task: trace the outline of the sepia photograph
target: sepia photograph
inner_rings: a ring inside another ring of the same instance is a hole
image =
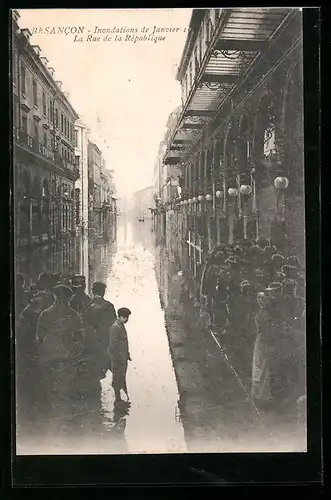
[[[14,295],[12,307],[15,320],[15,455],[94,455],[307,452],[306,313],[303,16],[302,8],[240,7],[236,8],[92,9],[11,9],[10,67],[14,242]]]

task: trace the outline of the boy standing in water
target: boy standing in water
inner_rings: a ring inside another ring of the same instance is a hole
[[[111,369],[113,376],[112,386],[113,386],[115,394],[115,404],[125,403],[121,398],[121,390],[123,389],[127,397],[127,403],[129,399],[126,381],[126,376],[128,361],[131,360],[128,343],[128,338],[125,326],[132,312],[127,308],[123,307],[118,310],[118,319],[115,321],[110,330],[110,336],[109,351],[110,355]]]

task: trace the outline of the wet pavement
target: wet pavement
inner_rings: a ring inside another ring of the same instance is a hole
[[[105,297],[117,308],[127,306],[132,312],[127,328],[132,360],[129,364],[127,379],[131,405],[127,411],[114,410],[114,400],[110,372],[102,382],[101,408],[82,415],[71,415],[62,422],[43,422],[41,414],[37,426],[18,437],[17,454],[99,454],[276,451],[305,451],[305,434],[295,419],[285,424],[277,414],[262,415],[256,411],[240,379],[234,371],[231,361],[213,338],[199,327],[199,320],[194,318],[194,311],[186,311],[196,325],[190,329],[185,328],[183,305],[180,300],[180,276],[171,256],[163,246],[155,246],[151,221],[140,222],[124,217],[118,220],[116,241],[93,243],[84,238],[72,251],[70,269],[87,277],[89,292],[94,281],[100,280],[108,284]]]

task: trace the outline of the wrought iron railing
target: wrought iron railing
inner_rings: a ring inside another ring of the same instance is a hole
[[[14,140],[31,149],[33,152],[41,155],[49,160],[53,161],[54,163],[63,169],[72,173],[77,177],[79,177],[79,169],[76,165],[69,162],[65,161],[57,151],[52,148],[46,146],[38,141],[33,137],[18,128],[13,128],[13,134]]]

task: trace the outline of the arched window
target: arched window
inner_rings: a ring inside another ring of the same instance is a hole
[[[212,143],[207,150],[206,165],[206,180],[207,190],[211,192],[212,187],[213,177],[213,169],[214,171],[213,160],[214,154],[213,149],[214,145]]]
[[[227,182],[230,187],[235,187],[236,181],[236,174],[235,151],[235,135],[233,130],[231,126],[228,132],[226,139],[225,150],[225,157],[224,155],[225,162],[225,170]]]
[[[41,185],[40,180],[37,176],[34,178],[32,190],[32,195],[34,199],[35,200],[39,200],[41,196]]]
[[[248,160],[250,156],[251,152],[250,131],[250,122],[248,116],[244,115],[241,119],[240,123],[238,140],[236,142],[236,153],[238,160],[240,173],[244,173],[248,172]]]
[[[255,155],[257,160],[256,165],[256,180],[258,187],[269,187],[273,182],[274,177],[277,173],[275,169],[276,165],[275,159],[276,159],[275,137],[276,131],[276,119],[275,104],[272,99],[272,96],[267,95],[262,100],[258,110],[255,141]]]
[[[22,176],[22,189],[23,197],[27,197],[31,195],[31,177],[28,171],[26,170],[24,170]]]
[[[42,188],[42,193],[41,193],[43,198],[48,199],[49,197],[49,185],[47,179],[44,179],[43,185]]]
[[[216,142],[215,146],[214,155],[214,170],[215,186],[217,190],[222,189],[224,171],[223,170],[223,147],[222,142],[219,138]]]

